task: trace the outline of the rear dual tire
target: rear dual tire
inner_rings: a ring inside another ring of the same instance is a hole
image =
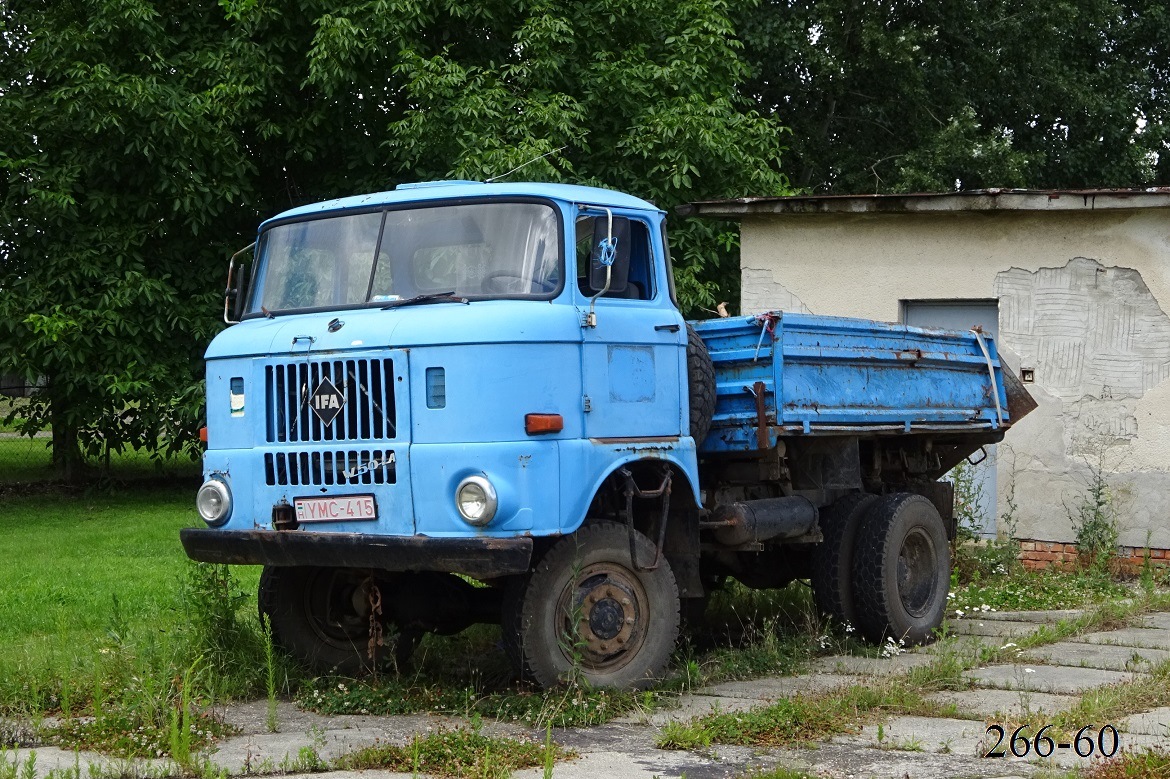
[[[822,613],[838,622],[857,626],[862,636],[877,644],[889,638],[913,645],[930,641],[945,617],[950,577],[949,547],[944,524],[935,506],[926,497],[908,493],[897,493],[879,497],[859,493],[845,497],[826,510],[822,521],[823,543],[817,548],[812,580],[815,602]]]

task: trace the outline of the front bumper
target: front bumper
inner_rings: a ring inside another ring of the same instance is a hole
[[[463,574],[477,578],[489,578],[527,572],[531,561],[533,542],[530,537],[495,538],[491,537],[458,538],[414,536],[388,536],[364,534],[258,530],[234,531],[188,528],[180,531],[180,538],[188,557],[199,562],[280,566],[316,566],[378,569],[388,571],[434,571]]]

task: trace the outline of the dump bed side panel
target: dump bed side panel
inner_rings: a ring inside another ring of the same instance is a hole
[[[928,329],[866,320],[783,313],[692,322],[709,349],[716,371],[717,400],[714,424],[700,449],[707,452],[736,451],[773,446],[780,435],[889,435],[933,431],[990,431],[1010,424],[1001,369],[994,340],[983,334]]]

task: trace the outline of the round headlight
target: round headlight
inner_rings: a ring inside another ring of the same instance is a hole
[[[488,480],[481,476],[470,476],[461,481],[455,493],[455,499],[458,510],[463,519],[472,525],[481,526],[488,524],[495,515],[497,508],[497,496],[494,488]]]
[[[202,519],[210,526],[219,526],[226,523],[231,513],[232,501],[230,490],[225,483],[217,479],[209,479],[200,488],[196,497],[196,507]]]

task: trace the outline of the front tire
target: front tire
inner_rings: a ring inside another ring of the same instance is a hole
[[[864,636],[874,642],[889,638],[913,645],[928,642],[942,623],[946,608],[950,577],[949,547],[944,523],[932,502],[923,496],[906,493],[886,495],[871,507],[859,532],[854,554],[854,589],[860,624]]]
[[[355,570],[308,567],[280,567],[266,566],[261,576],[258,595],[261,622],[271,627],[273,643],[319,674],[335,672],[350,676],[358,676],[374,670],[381,659],[383,647],[375,647],[375,657],[369,658],[370,605],[366,584],[369,576]]]
[[[637,570],[630,561],[628,528],[608,521],[584,526],[549,549],[522,587],[519,597],[515,628],[519,658],[527,675],[547,689],[578,674],[592,686],[641,689],[661,678],[679,633],[680,605],[676,580],[664,556],[654,571]],[[655,556],[653,544],[641,533],[634,532],[638,563],[649,565]]]

